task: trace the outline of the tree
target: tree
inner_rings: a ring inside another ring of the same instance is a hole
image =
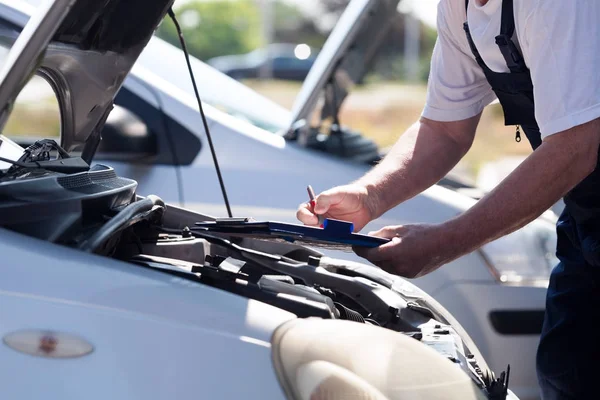
[[[191,2],[186,3],[176,10],[190,53],[200,59],[205,61],[213,57],[231,54],[242,54],[253,50],[262,45],[261,18],[259,1],[251,0],[215,0]],[[274,0],[274,42],[306,43],[314,47],[321,48],[327,36],[318,30],[313,20],[307,17],[298,7],[279,0]],[[179,47],[179,40],[173,23],[166,19],[158,29],[157,36]]]
[[[313,47],[320,48],[324,43],[327,37],[324,33],[319,31],[313,19],[309,18],[297,7],[291,4],[281,1],[274,1],[274,17],[275,23],[274,36],[276,42],[293,43],[305,43]]]
[[[330,14],[334,14],[338,16],[342,13],[347,6],[349,4],[350,0],[322,0],[322,5],[326,12]]]
[[[194,56],[202,60],[206,60],[221,55],[246,53],[256,48],[261,42],[260,15],[259,10],[252,0],[238,0],[234,1],[222,0],[208,1],[186,3],[175,10],[190,52]],[[173,23],[166,18],[157,31],[158,36],[170,43],[179,46],[179,40]]]

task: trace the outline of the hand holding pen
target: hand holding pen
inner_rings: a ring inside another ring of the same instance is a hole
[[[311,186],[307,187],[310,201],[301,203],[296,214],[298,219],[303,223],[310,226],[321,226],[326,218],[352,222],[354,225],[354,231],[357,232],[361,231],[365,225],[369,223],[376,214],[374,206],[376,203],[365,187],[355,184],[350,184],[329,189],[316,196]]]
[[[308,184],[307,189],[307,190],[309,197],[310,210],[318,217],[318,225],[322,228],[324,223],[324,219],[323,215],[319,215],[314,212],[316,204],[316,197],[313,189],[310,184],[309,186]]]

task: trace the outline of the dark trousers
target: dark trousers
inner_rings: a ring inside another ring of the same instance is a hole
[[[577,223],[567,209],[561,216],[557,225],[558,240],[557,253],[560,263],[552,272],[547,296],[545,320],[537,355],[537,371],[544,400],[565,399],[600,399],[600,223],[592,223],[593,219],[587,219],[585,224]]]

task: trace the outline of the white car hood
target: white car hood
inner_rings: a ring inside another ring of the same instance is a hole
[[[285,311],[199,284],[143,268],[70,249],[0,229],[0,252],[6,255],[0,265],[2,276],[0,283],[0,334],[4,339],[9,334],[25,329],[58,331],[79,336],[94,345],[94,351],[85,357],[69,360],[43,359],[20,353],[4,345],[0,347],[0,356],[4,361],[0,370],[0,392],[3,398],[39,398],[50,392],[56,398],[141,398],[148,399],[213,397],[216,393],[224,398],[239,398],[254,393],[254,398],[284,398],[271,365],[270,338],[275,328],[296,316]],[[228,377],[245,375],[244,385],[227,385]],[[228,349],[228,363],[222,363],[223,349]],[[97,371],[103,371],[102,379],[98,379]]]
[[[256,340],[268,342],[275,327],[296,316],[263,303],[250,300],[199,284],[103,257],[91,255],[1,229],[0,234],[0,254],[10,254],[10,259],[5,259],[0,268],[3,277],[0,283],[0,292],[5,295],[34,298],[57,304],[67,304],[91,310],[100,310],[142,320],[146,319],[178,325],[184,325],[194,329],[204,329],[209,325],[211,334],[240,337],[244,336]],[[241,313],[246,318],[238,318]]]

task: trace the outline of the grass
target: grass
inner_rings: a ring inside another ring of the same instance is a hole
[[[32,103],[17,102],[9,118],[3,131],[5,135],[9,137],[26,136],[52,138],[57,139],[60,135],[60,112],[56,99],[52,98],[47,101],[43,101]]]
[[[340,114],[340,120],[343,124],[361,132],[384,148],[393,145],[405,130],[420,117],[426,96],[426,85],[414,85],[398,83],[375,83],[355,88],[345,102]],[[495,104],[488,107],[484,112],[472,148],[461,162],[459,168],[469,174],[471,178],[475,178],[482,165],[488,162],[497,160],[506,156],[527,155],[532,151],[525,139],[518,144],[515,140],[515,127],[505,127],[500,105]],[[274,81],[267,82],[247,81],[245,83],[253,89],[289,109],[300,89],[300,84],[288,82]]]

